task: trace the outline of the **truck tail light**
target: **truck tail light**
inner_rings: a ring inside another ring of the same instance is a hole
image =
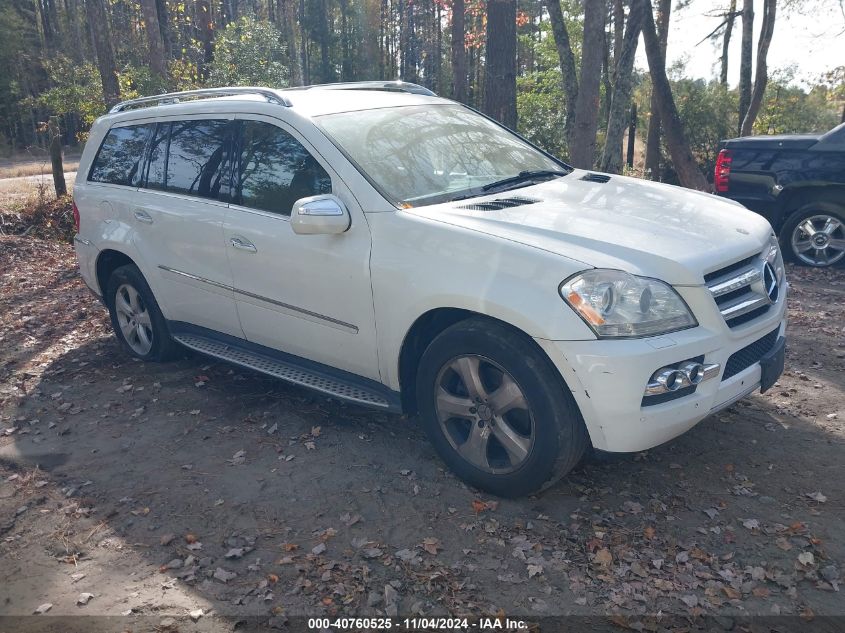
[[[731,150],[723,149],[719,152],[715,168],[714,179],[714,184],[716,192],[728,192],[732,159]]]
[[[80,227],[80,214],[77,206],[74,199],[72,202],[72,208],[74,223],[74,227],[75,233],[79,233]]]

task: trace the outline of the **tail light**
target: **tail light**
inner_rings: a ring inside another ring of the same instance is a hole
[[[732,159],[731,150],[724,149],[719,152],[715,168],[714,179],[714,184],[716,192],[728,192],[729,188],[729,182]]]
[[[78,208],[74,200],[72,203],[72,208],[74,223],[74,227],[75,233],[79,233],[80,229],[80,216]]]

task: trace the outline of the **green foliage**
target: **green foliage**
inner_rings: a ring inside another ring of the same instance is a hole
[[[565,115],[565,99],[560,83],[560,72],[555,70],[532,73],[517,80],[517,97],[518,131],[529,140],[553,155],[562,158],[567,154],[566,140],[564,135]]]
[[[213,86],[242,85],[264,85],[272,87],[285,87],[288,82],[288,70],[285,63],[286,54],[281,34],[275,26],[266,20],[258,20],[252,17],[244,16],[221,31],[215,40],[215,54],[209,69],[208,85]]]
[[[754,126],[754,134],[819,133],[829,130],[838,123],[843,101],[845,97],[845,67],[841,67],[842,75],[837,76],[836,71],[830,73],[830,83],[815,86],[808,92],[793,85],[794,75],[790,70],[774,72],[768,84],[763,104]]]
[[[105,111],[100,77],[96,68],[92,63],[79,63],[60,55],[50,60],[45,60],[44,64],[50,83],[53,87],[41,93],[33,105],[38,105],[50,113],[65,116],[72,114],[80,117],[87,129],[98,116],[102,115]]]

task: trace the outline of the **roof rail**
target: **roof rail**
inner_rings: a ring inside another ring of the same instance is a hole
[[[429,96],[438,96],[434,92],[423,86],[413,83],[397,80],[395,81],[370,81],[352,82],[317,84],[299,87],[288,88],[284,90],[298,90],[321,89],[344,90],[374,90],[403,92]]]
[[[147,107],[151,105],[180,103],[183,99],[196,99],[240,95],[261,95],[269,102],[284,106],[291,106],[290,101],[273,89],[262,87],[226,87],[224,88],[211,88],[168,93],[134,99],[121,102],[111,108],[110,113],[116,113],[139,107]]]

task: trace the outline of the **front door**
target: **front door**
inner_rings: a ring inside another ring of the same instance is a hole
[[[238,313],[245,336],[250,341],[376,380],[379,376],[375,337],[375,323],[369,274],[370,232],[362,210],[338,176],[294,130],[277,119],[257,116],[241,121],[240,140],[236,152],[233,199],[227,214],[224,227]],[[333,192],[348,206],[352,219],[350,230],[340,235],[296,235],[290,225],[291,207],[298,198]]]

